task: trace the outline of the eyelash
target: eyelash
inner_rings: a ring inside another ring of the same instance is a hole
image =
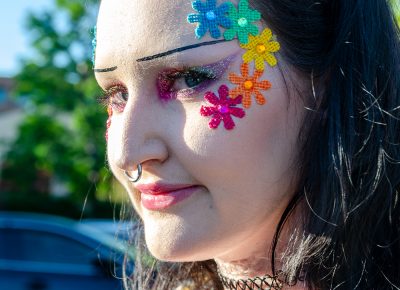
[[[125,107],[126,103],[128,99],[128,94],[127,90],[124,86],[120,84],[116,84],[105,90],[102,95],[98,98],[98,102],[106,107],[110,107],[117,112],[122,113]]]
[[[199,67],[189,68],[185,67],[182,69],[178,69],[168,70],[160,73],[157,79],[157,87],[160,98],[166,100],[174,99],[184,97],[188,97],[199,92],[212,82],[216,80],[218,76],[210,69]],[[116,111],[120,113],[124,110],[128,97],[127,89],[122,84],[116,84],[105,90],[103,94],[98,99],[99,103],[107,107],[110,106]],[[179,79],[183,79],[188,88],[177,90],[173,90],[173,87]]]
[[[161,99],[167,100],[172,99],[189,97],[194,94],[198,93],[210,84],[210,82],[215,81],[218,77],[216,73],[211,69],[200,67],[195,67],[193,68],[188,68],[168,70],[160,73],[157,79],[157,88]],[[174,90],[173,89],[174,86],[179,79],[183,79],[187,88]]]

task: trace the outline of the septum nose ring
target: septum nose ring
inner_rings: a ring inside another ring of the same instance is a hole
[[[124,170],[124,173],[127,178],[130,182],[135,183],[139,181],[142,175],[142,165],[139,163],[137,166],[136,177],[132,177],[128,171],[126,170]]]

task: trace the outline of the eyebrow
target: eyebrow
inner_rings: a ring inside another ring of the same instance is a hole
[[[119,67],[115,66],[114,67],[99,69],[94,69],[94,72],[98,73],[109,72],[114,71]]]
[[[225,42],[229,41],[228,40],[222,39],[221,40],[217,40],[199,43],[194,44],[182,47],[177,48],[164,52],[149,56],[141,58],[136,60],[136,62],[143,62],[152,60],[166,56],[180,52],[191,49],[197,48],[203,46],[211,45],[220,43]]]
[[[198,47],[212,45],[220,43],[226,42],[229,40],[222,39],[221,40],[217,40],[199,43],[177,48],[164,52],[149,56],[141,58],[136,60],[136,62],[143,62],[152,60],[163,57],[180,52],[191,49],[198,48]],[[94,69],[95,74],[96,73],[102,73],[115,71],[115,70],[119,67],[115,66],[114,67],[99,69]]]

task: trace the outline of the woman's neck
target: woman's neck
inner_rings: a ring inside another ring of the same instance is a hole
[[[253,285],[247,288],[243,287],[243,282],[239,287],[227,286],[224,284],[224,290],[240,289],[244,289],[248,290],[252,289],[285,290],[304,290],[308,289],[305,282],[299,281],[296,285],[290,286],[281,281],[277,275],[274,276],[271,269],[271,263],[269,258],[260,258],[259,256],[256,258],[226,262],[215,258],[221,280],[225,279],[232,285],[236,283],[240,283],[240,280],[248,281],[246,285]]]
[[[281,282],[285,279],[278,275],[283,266],[282,261],[279,257],[285,256],[285,251],[287,248],[290,238],[290,232],[293,233],[294,229],[287,226],[282,232],[278,243],[275,249],[276,259],[274,262],[275,272],[272,271],[271,254],[267,249],[271,249],[271,243],[263,246],[265,247],[257,248],[260,250],[252,253],[246,258],[238,260],[219,258],[214,259],[217,265],[220,276],[233,281],[246,280],[250,279],[252,281],[256,280],[260,282],[259,278],[266,281],[271,285],[275,285],[280,284],[280,287],[277,286],[273,287],[255,287],[254,289],[279,289],[302,290],[307,289],[304,283],[299,283],[295,286],[288,286]],[[239,288],[227,287],[225,289],[252,289],[254,288]]]
[[[259,257],[249,258],[237,261],[229,261],[229,262],[218,259],[215,260],[217,264],[219,272],[224,276],[228,278],[235,279],[245,279],[257,276],[261,276],[272,272],[270,268],[271,264],[270,259],[266,257],[262,257],[258,256]]]
[[[265,258],[258,258],[256,259],[249,259],[227,263],[222,261],[217,261],[219,276],[225,290],[238,289],[248,289],[246,290],[257,289],[281,290],[284,284],[275,277],[267,273],[273,271],[266,271],[269,267],[269,259]]]

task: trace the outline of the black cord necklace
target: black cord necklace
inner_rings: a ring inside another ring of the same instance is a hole
[[[281,290],[283,287],[283,283],[278,280],[276,276],[267,275],[260,277],[256,277],[245,279],[235,279],[229,278],[225,276],[218,271],[218,275],[223,285],[229,289],[234,290],[252,290],[256,289],[261,290]]]

